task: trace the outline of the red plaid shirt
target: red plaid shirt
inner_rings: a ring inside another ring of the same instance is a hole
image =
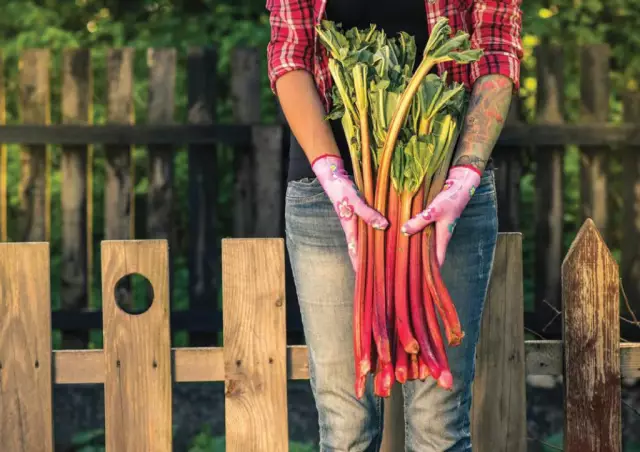
[[[439,17],[446,16],[453,31],[462,30],[470,34],[472,47],[484,49],[484,55],[479,61],[468,65],[457,65],[451,62],[438,65],[438,72],[447,71],[451,79],[465,84],[469,89],[478,77],[490,74],[502,74],[514,81],[515,89],[519,89],[520,61],[522,54],[521,31],[522,21],[521,0],[425,0],[427,22],[429,31]],[[267,50],[269,79],[274,93],[276,80],[287,72],[295,70],[307,70],[312,74],[327,111],[331,104],[331,79],[326,51],[317,38],[315,26],[324,18],[327,0],[267,0],[266,7],[270,14],[271,38]]]

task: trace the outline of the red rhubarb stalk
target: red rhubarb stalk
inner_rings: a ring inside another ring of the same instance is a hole
[[[417,353],[419,349],[419,345],[411,331],[409,315],[409,306],[407,282],[408,277],[409,245],[409,237],[404,234],[400,233],[397,236],[397,241],[395,275],[395,310],[397,335],[404,349],[408,353]],[[410,218],[412,197],[410,192],[406,191],[401,194],[401,203],[400,207],[401,215],[401,224],[404,224]]]
[[[373,273],[373,259],[369,259],[370,256],[367,256],[366,263],[365,290],[365,294],[363,312],[363,321],[361,329],[362,345],[362,353],[360,363],[360,370],[362,375],[365,375],[373,369],[371,353],[372,353],[372,332],[374,308],[373,299],[374,294],[373,289],[372,277]],[[367,254],[370,254],[371,235],[369,230],[367,230]]]
[[[396,379],[399,383],[403,384],[407,381],[409,370],[409,356],[403,348],[401,342],[398,340],[396,340],[396,352],[395,375]]]
[[[432,348],[427,330],[423,302],[423,284],[421,256],[422,255],[421,234],[414,234],[409,238],[410,258],[409,270],[410,284],[409,294],[411,313],[411,320],[414,332],[420,348],[419,352],[422,359],[428,366],[431,374],[437,379],[441,373],[441,367],[437,360]],[[424,192],[420,189],[413,201],[412,212],[412,216],[418,215],[423,209]]]
[[[410,362],[409,366],[408,379],[409,380],[411,381],[419,379],[419,363],[420,359],[419,354],[412,354],[410,355],[409,356]]]
[[[434,353],[442,371],[438,380],[438,384],[445,389],[451,389],[453,380],[448,361],[439,323],[436,314],[433,297],[427,287],[429,283],[427,280],[432,274],[428,271],[423,272],[424,289],[423,290],[423,301],[430,341],[433,345]],[[428,245],[432,229],[428,228],[420,235],[423,235],[422,245],[423,253],[427,252]]]
[[[363,373],[362,357],[363,359],[363,333],[362,328],[364,311],[366,280],[366,260],[362,257],[367,255],[367,226],[363,219],[359,219],[358,226],[358,256],[361,256],[358,263],[358,269],[356,273],[356,282],[354,295],[353,318],[353,341],[356,370],[356,394],[359,399],[364,395],[364,385],[361,380],[366,376],[366,371]]]
[[[385,273],[386,287],[387,323],[389,326],[389,336],[393,338],[393,333],[395,329],[394,296],[395,280],[395,270],[397,237],[400,219],[399,196],[392,182],[389,197],[389,205],[388,218],[390,222],[390,226],[386,235],[386,275]]]
[[[422,358],[420,354],[418,357],[418,377],[421,381],[425,381],[429,376],[430,374],[428,366]],[[442,379],[442,373],[439,379],[439,380]]]
[[[446,326],[446,331],[448,344],[452,346],[459,346],[464,336],[456,309],[441,276],[440,269],[435,251],[436,249],[436,234],[432,231],[429,243],[429,260],[433,282],[433,286],[435,290],[432,294],[436,303],[439,299],[439,308],[444,316],[443,320]]]

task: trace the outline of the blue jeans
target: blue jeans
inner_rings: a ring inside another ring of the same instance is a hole
[[[319,416],[321,452],[366,452],[379,450],[382,430],[382,401],[374,395],[371,380],[362,401],[354,396],[354,361],[352,335],[352,311],[355,276],[348,256],[345,237],[334,209],[317,180],[305,179],[290,182],[287,187],[285,212],[286,240],[300,306],[306,341],[309,349],[310,380]],[[460,346],[446,349],[455,384],[451,392],[439,388],[433,379],[410,381],[403,385],[405,409],[405,442],[407,452],[471,451],[470,418],[471,390],[475,367],[475,354],[484,302],[491,272],[497,235],[497,205],[493,170],[487,170],[476,192],[460,218],[448,248],[442,274],[458,312],[465,336]]]

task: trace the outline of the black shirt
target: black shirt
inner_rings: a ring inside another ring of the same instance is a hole
[[[328,0],[326,9],[327,19],[341,24],[344,30],[355,27],[362,29],[368,28],[371,24],[375,24],[378,29],[383,29],[388,36],[394,36],[403,31],[415,37],[417,49],[416,66],[420,62],[422,53],[428,39],[428,32],[424,0]],[[288,181],[315,177],[307,157],[292,134],[289,158]],[[351,175],[352,169],[350,155],[340,119],[330,122],[338,146],[345,164],[345,168]]]

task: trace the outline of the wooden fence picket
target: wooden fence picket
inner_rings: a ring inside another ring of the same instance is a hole
[[[169,323],[169,297],[168,248],[166,240],[146,240],[142,241],[104,241],[101,246],[104,350],[105,374],[105,419],[107,452],[138,452],[143,451],[172,452],[172,400],[171,347]],[[147,278],[152,288],[151,304],[145,312],[134,315],[126,313],[116,302],[120,292],[118,283],[123,278],[133,274],[139,274]]]
[[[49,240],[50,234],[50,193],[51,161],[50,151],[46,145],[30,144],[23,147],[21,155],[22,167],[19,191],[20,195],[20,223],[18,240],[24,242]],[[46,49],[31,49],[23,52],[20,61],[20,93],[21,119],[24,124],[50,124],[50,82],[49,78],[50,58],[50,52]]]
[[[476,372],[473,387],[473,403],[471,417],[471,429],[473,448],[480,452],[527,452],[525,365],[524,331],[524,303],[523,282],[522,233],[503,233],[499,237],[496,247],[494,263],[488,293],[486,298],[478,346],[476,352]]]
[[[565,146],[545,146],[536,148],[535,153],[536,172],[535,179],[536,200],[535,205],[535,300],[535,311],[541,324],[547,324],[551,317],[544,314],[554,314],[548,305],[560,310],[560,272],[564,247],[564,164]],[[565,120],[564,57],[562,48],[545,43],[536,49],[537,73],[538,86],[536,108],[536,122],[540,124],[549,124],[562,125]]]
[[[88,145],[63,145],[61,164],[62,179],[61,190],[62,230],[61,309],[69,311],[81,311],[89,308],[93,252],[93,198],[92,194],[93,170],[92,146]],[[93,80],[90,53],[89,49],[65,50],[63,57],[62,122],[66,124],[92,124]],[[89,331],[69,331],[63,330],[62,335],[62,347],[69,349],[81,349],[88,343]]]
[[[562,272],[564,363],[564,403],[565,407],[564,452],[597,451],[621,452],[621,414],[619,300],[619,278],[618,267],[593,221],[588,218],[578,233],[563,263]]]
[[[217,166],[217,146],[190,144],[188,148],[189,248],[188,252],[189,266],[189,308],[195,311],[210,311],[216,307],[211,305],[212,300],[218,300],[219,274],[219,241],[216,235],[216,226],[218,213]],[[216,113],[217,84],[216,80],[217,54],[214,48],[195,48],[189,50],[187,66],[188,86],[188,123],[211,127],[215,121]],[[214,335],[198,332],[194,332],[189,335],[190,346],[202,346],[213,345],[216,339]]]
[[[225,435],[227,452],[288,452],[287,360],[284,265],[284,241],[280,239],[225,239],[222,243],[224,351],[225,373]]]
[[[49,243],[1,243],[0,248],[0,451],[53,452],[52,384],[51,347],[50,261]]]

